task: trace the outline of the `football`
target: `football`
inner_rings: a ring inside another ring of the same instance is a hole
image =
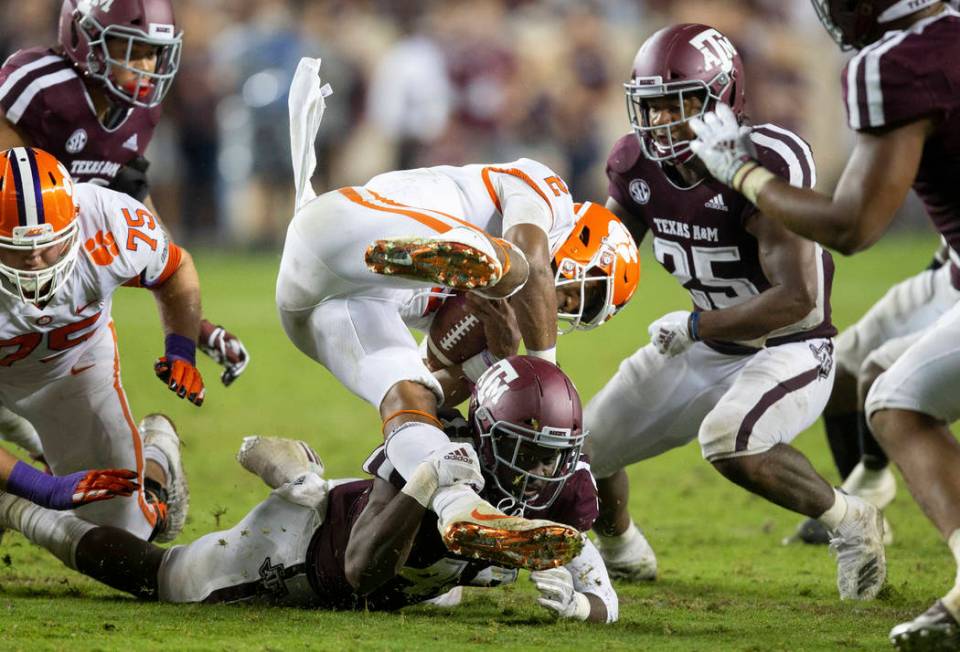
[[[428,365],[433,371],[459,364],[484,350],[487,346],[481,320],[471,311],[465,294],[458,294],[448,297],[438,309],[431,323],[427,336],[427,355]]]

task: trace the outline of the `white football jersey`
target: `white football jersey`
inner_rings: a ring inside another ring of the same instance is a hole
[[[566,185],[559,175],[543,164],[527,158],[521,158],[511,163],[475,164],[460,167],[440,166],[390,172],[376,176],[366,183],[365,187],[389,200],[410,206],[436,211],[464,220],[494,236],[503,237],[503,215],[513,198],[518,197],[540,204],[549,217],[546,230],[552,254],[556,251],[572,231],[576,221],[573,202]]]
[[[95,184],[81,183],[76,186],[79,208],[79,224],[80,252],[75,266],[69,277],[49,302],[41,307],[0,293],[0,384],[17,385],[50,379],[84,371],[74,367],[93,335],[109,325],[113,291],[121,285],[130,284],[151,287],[161,283],[179,267],[180,250],[171,243],[158,220],[140,202],[125,194],[116,192]]]

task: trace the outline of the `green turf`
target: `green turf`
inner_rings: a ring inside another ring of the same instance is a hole
[[[452,649],[493,646],[510,649],[799,650],[884,650],[889,626],[923,609],[946,588],[955,571],[947,550],[904,489],[888,512],[898,540],[888,551],[889,585],[878,601],[865,604],[840,603],[835,590],[835,565],[824,548],[780,546],[780,539],[791,532],[798,518],[726,482],[701,460],[696,443],[631,468],[632,512],[658,552],[662,574],[657,583],[620,587],[620,622],[612,627],[554,622],[536,607],[533,589],[523,576],[516,587],[468,591],[464,606],[446,613],[422,606],[397,614],[337,614],[274,609],[141,604],[65,569],[49,555],[12,533],[0,543],[0,641],[3,649],[273,649]],[[375,411],[339,387],[329,374],[296,351],[282,334],[272,301],[279,255],[245,256],[200,252],[196,257],[204,281],[205,314],[242,334],[253,357],[248,373],[228,390],[216,383],[216,367],[205,359],[201,364],[209,386],[207,403],[198,409],[174,398],[153,376],[152,363],[163,345],[150,294],[136,290],[120,290],[114,310],[121,341],[124,383],[136,416],[160,409],[174,417],[183,436],[193,502],[184,542],[213,529],[231,526],[267,493],[264,487],[232,459],[242,436],[255,433],[305,438],[323,455],[330,476],[358,475],[360,462],[380,438]],[[630,308],[600,331],[567,335],[560,344],[560,359],[586,399],[598,390],[624,357],[647,340],[646,325],[661,314],[687,306],[686,297],[646,253],[642,284]],[[892,283],[924,267],[935,245],[934,237],[890,239],[855,259],[839,259],[833,311],[840,326],[850,324]],[[819,424],[800,437],[797,444],[831,480],[836,481]]]

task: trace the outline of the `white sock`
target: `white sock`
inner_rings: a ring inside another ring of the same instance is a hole
[[[631,519],[627,528],[624,532],[614,535],[605,535],[597,534],[597,540],[599,544],[606,548],[613,548],[630,543],[639,533],[638,529],[635,524]]]
[[[947,542],[949,547],[955,558],[958,568],[957,574],[954,585],[951,589],[941,600],[950,613],[956,618],[960,619],[960,528],[952,532]]]
[[[848,510],[847,497],[841,492],[833,488],[835,499],[833,505],[817,519],[830,531],[836,530],[846,515]]]
[[[440,428],[433,425],[421,422],[406,422],[390,434],[385,444],[385,454],[400,475],[406,480],[412,476],[421,462],[436,450],[451,442],[449,438]]]
[[[11,528],[20,532],[30,541],[48,550],[70,568],[75,569],[75,553],[77,545],[84,535],[97,526],[79,518],[69,511],[59,511],[43,508],[25,499],[4,493],[0,493],[0,523],[9,524]]]

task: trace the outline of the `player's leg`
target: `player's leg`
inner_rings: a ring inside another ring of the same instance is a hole
[[[955,473],[960,463],[960,446],[949,430],[948,424],[960,418],[960,404],[957,400],[957,388],[960,382],[960,308],[958,304],[934,325],[883,374],[874,383],[867,398],[866,407],[871,428],[890,457],[900,469],[909,489],[924,512],[946,539],[960,569],[960,477]],[[957,620],[960,615],[960,571],[951,590],[927,613],[894,629],[890,635],[898,644],[907,645],[915,638],[946,640],[955,645],[960,644]]]
[[[597,483],[600,513],[594,525],[598,546],[611,574],[619,578],[636,580],[655,579],[657,568],[656,556],[645,537],[632,520],[629,509],[629,481],[625,468],[632,463],[655,456],[690,441],[695,437],[698,424],[723,392],[739,365],[739,358],[719,355],[702,344],[697,344],[681,356],[668,358],[656,352],[652,346],[643,347],[621,363],[617,372],[597,395],[590,400],[584,411],[584,426],[590,433],[585,445]]]
[[[744,367],[735,383],[701,424],[699,436],[704,456],[725,477],[754,493],[790,510],[821,520],[832,534],[831,542],[838,553],[838,586],[842,598],[867,599],[874,598],[885,580],[881,516],[876,508],[855,497],[848,497],[833,489],[813,468],[805,456],[789,445],[793,438],[817,419],[830,394],[833,372],[832,348],[829,339],[770,347],[759,352]]]

